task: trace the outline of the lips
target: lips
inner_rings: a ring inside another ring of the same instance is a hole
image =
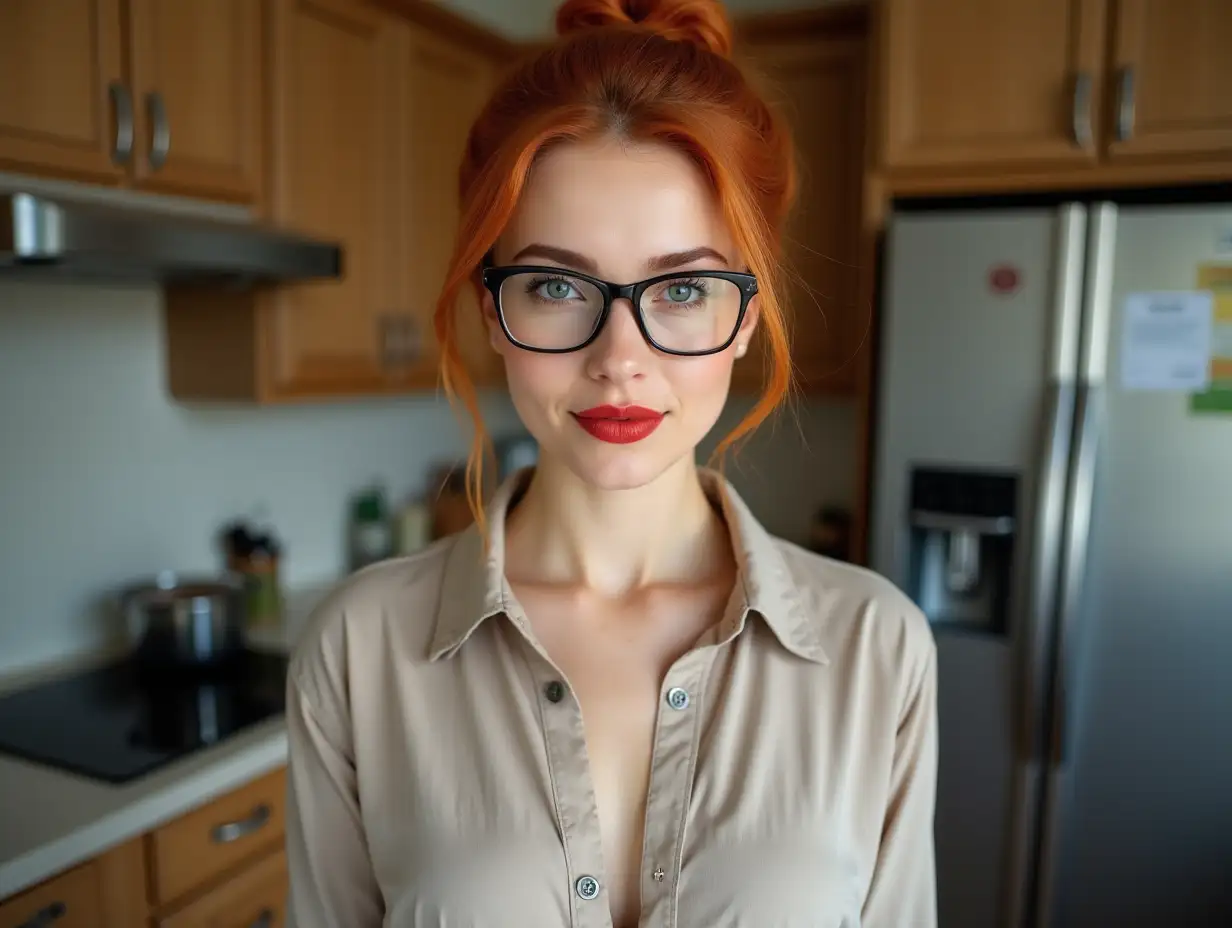
[[[656,430],[665,416],[662,412],[639,406],[624,406],[603,405],[573,413],[576,422],[591,436],[602,441],[615,444],[630,444],[644,439]]]

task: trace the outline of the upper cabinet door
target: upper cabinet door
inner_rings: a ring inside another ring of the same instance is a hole
[[[138,126],[135,176],[139,186],[160,191],[242,203],[256,203],[261,191],[262,128],[264,87],[262,69],[262,0],[128,0],[132,79]]]
[[[495,74],[491,60],[420,26],[412,30],[408,80],[409,94],[406,122],[408,148],[406,185],[407,247],[403,268],[408,302],[424,353],[417,361],[425,377],[435,381],[438,355],[432,333],[433,316],[453,248],[459,221],[459,170],[470,128],[494,86]],[[494,373],[496,359],[487,342],[479,307],[469,286],[461,293],[459,340],[464,359],[477,378],[488,380]]]
[[[881,160],[888,168],[1082,164],[1098,159],[1098,130],[1101,125],[1105,0],[885,0],[880,9],[880,76],[882,83]]]
[[[116,183],[125,175],[133,147],[132,97],[123,81],[120,0],[1,0],[0,5],[0,169],[19,172],[37,172],[102,183]]]
[[[1111,129],[1108,148],[1109,156],[1119,159],[1187,154],[1199,157],[1232,153],[1232,2],[1228,0],[1120,0],[1116,8]]]
[[[858,310],[859,254],[859,217],[865,140],[865,41],[863,36],[822,37],[762,45],[752,49],[756,61],[770,79],[774,93],[792,127],[800,171],[798,199],[784,233],[784,256],[787,269],[784,294],[792,342],[792,357],[801,385],[811,392],[844,392],[852,389],[860,329],[868,324],[867,314]],[[757,337],[754,351],[737,364],[737,385],[761,384],[765,343]]]
[[[399,264],[404,248],[401,173],[404,169],[401,122],[405,93],[406,24],[355,0],[276,0],[272,38],[274,86],[273,110],[275,159],[271,195],[272,216],[279,224],[340,243],[344,251],[342,279],[278,287],[265,344],[273,354],[271,394],[285,397],[380,391],[406,352],[407,333],[390,320],[405,311]]]

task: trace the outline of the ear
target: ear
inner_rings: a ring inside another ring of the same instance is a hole
[[[732,350],[737,358],[743,357],[748,350],[760,317],[760,295],[755,294],[750,301],[740,325],[733,343]]]
[[[496,310],[492,294],[485,289],[482,296],[481,311],[484,323],[487,329],[490,345],[495,352],[501,355],[509,343],[502,329]]]

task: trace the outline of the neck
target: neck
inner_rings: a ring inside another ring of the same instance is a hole
[[[727,569],[732,559],[726,528],[705,495],[695,463],[686,457],[645,486],[624,490],[599,490],[582,482],[565,464],[542,459],[523,498],[509,516],[506,527],[507,574],[512,582],[584,587],[615,598],[652,585],[704,583]]]

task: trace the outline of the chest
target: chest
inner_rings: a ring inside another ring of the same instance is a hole
[[[758,630],[748,630],[728,646],[697,649],[675,660],[655,650],[668,667],[611,656],[615,643],[601,637],[549,662],[526,646],[511,626],[491,623],[448,662],[411,677],[390,672],[357,688],[356,697],[399,706],[400,727],[356,735],[356,763],[365,813],[374,865],[389,906],[388,925],[404,928],[450,925],[597,928],[648,926],[761,928],[778,924],[855,925],[876,848],[883,799],[876,797],[891,755],[876,759],[867,749],[868,723],[823,670],[788,658]],[[663,697],[675,685],[688,692],[688,705],[674,710]],[[579,880],[590,875],[601,888],[590,900],[579,895]],[[390,751],[405,761],[389,764]]]
[[[539,643],[566,682],[581,718],[585,753],[585,773],[598,823],[607,901],[615,928],[637,925],[641,906],[647,800],[653,777],[653,760],[660,714],[664,707],[664,681],[673,666],[722,615],[721,592],[703,589],[641,598],[630,603],[578,602],[576,597],[522,588],[518,592]],[[663,873],[656,862],[650,871]]]

